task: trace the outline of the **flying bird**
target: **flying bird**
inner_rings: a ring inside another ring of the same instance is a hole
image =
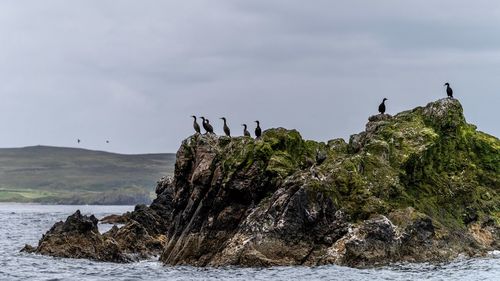
[[[385,101],[389,99],[385,98],[384,98],[382,102],[379,106],[378,111],[382,114],[384,114],[386,110]]]
[[[447,95],[449,98],[453,98],[453,92],[452,88],[451,88],[449,83],[446,83],[443,85],[448,87],[446,89]]]

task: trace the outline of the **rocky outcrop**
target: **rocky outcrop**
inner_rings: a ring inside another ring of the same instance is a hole
[[[102,235],[98,229],[98,219],[93,216],[88,216],[82,215],[78,209],[73,215],[69,216],[65,222],[60,221],[53,226],[41,239],[37,247],[26,245],[21,251],[59,257],[72,258],[82,258],[100,261],[115,262],[127,262],[140,260],[160,255],[166,243],[166,236],[158,233],[164,228],[158,226],[161,220],[152,209],[143,205],[138,205],[133,212],[120,216],[116,216],[106,217],[110,223],[112,219],[116,223],[126,222],[125,225],[119,228],[115,225],[112,229]]]
[[[113,229],[104,235],[116,243],[122,253],[141,257],[161,252],[160,261],[171,265],[220,266],[231,265],[250,266],[338,264],[352,266],[369,266],[404,261],[416,262],[449,260],[461,254],[470,256],[481,255],[490,250],[499,249],[500,197],[500,140],[478,131],[465,121],[460,103],[454,99],[443,99],[396,115],[378,115],[370,117],[365,131],[351,137],[348,143],[338,139],[323,143],[303,140],[297,131],[280,128],[265,131],[261,139],[217,137],[213,135],[195,135],[184,140],[177,154],[174,177],[162,179],[156,189],[157,197],[149,207],[141,205],[125,217],[129,220],[124,227]]]
[[[124,255],[115,241],[99,233],[97,225],[98,221],[94,216],[85,216],[81,215],[80,211],[76,211],[73,215],[69,216],[65,222],[58,222],[43,236],[36,248],[26,245],[23,251],[59,257],[81,258],[104,261],[119,262],[126,262],[131,260]]]

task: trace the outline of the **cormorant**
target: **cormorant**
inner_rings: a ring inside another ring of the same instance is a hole
[[[453,98],[453,92],[452,88],[451,88],[449,83],[446,83],[443,85],[448,87],[446,89],[447,95],[449,98]]]
[[[208,130],[208,132],[214,134],[214,131],[212,125],[209,123],[209,119],[206,119],[206,123]]]
[[[213,133],[213,127],[209,124],[209,120],[203,117],[199,117],[201,118],[203,122],[202,123],[203,126],[206,131],[206,133]]]
[[[384,114],[386,110],[385,101],[389,99],[385,98],[384,98],[382,102],[379,106],[378,111],[382,114]]]
[[[197,120],[196,115],[195,117],[194,115],[190,117],[194,118],[193,125],[193,129],[194,127],[195,132],[199,134],[201,130],[200,129],[199,123],[198,125]]]
[[[257,128],[256,126],[255,132],[256,138],[260,138],[262,133],[262,131],[260,127],[260,123],[258,120],[254,122],[258,123],[257,124]]]
[[[244,130],[243,132],[245,137],[251,137],[251,135],[249,131],[247,130],[247,126],[246,124],[242,124],[243,128],[244,126]]]
[[[207,134],[209,131],[209,130],[206,124],[206,120],[205,117],[201,116],[200,118],[202,119],[202,125],[204,129],[206,132]]]
[[[224,125],[223,128],[224,132],[226,135],[226,136],[230,137],[230,129],[227,125],[227,122],[225,117],[223,117],[219,119],[222,119],[224,121]]]

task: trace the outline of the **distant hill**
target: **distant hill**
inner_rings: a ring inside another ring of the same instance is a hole
[[[164,176],[173,174],[175,159],[175,154],[152,154],[128,155],[82,149],[44,146],[34,146],[21,148],[8,148],[0,149],[0,201],[19,202],[33,202],[67,204],[124,204],[147,203],[150,199],[150,194],[156,186],[156,181]]]

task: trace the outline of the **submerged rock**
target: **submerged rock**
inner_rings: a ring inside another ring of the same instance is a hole
[[[140,257],[161,252],[160,260],[169,265],[222,266],[230,265],[251,266],[337,264],[351,266],[371,266],[403,261],[418,262],[447,261],[461,254],[472,256],[500,249],[500,140],[479,131],[465,121],[460,103],[454,99],[444,99],[395,115],[378,115],[370,117],[365,131],[351,137],[348,144],[338,139],[323,143],[303,140],[297,131],[280,128],[265,131],[260,139],[217,137],[213,135],[195,135],[184,140],[177,154],[174,177],[161,179],[156,189],[157,197],[150,206],[140,205],[126,217],[130,220],[123,228],[115,228],[103,236],[117,244],[120,252],[128,257],[133,254]]]

